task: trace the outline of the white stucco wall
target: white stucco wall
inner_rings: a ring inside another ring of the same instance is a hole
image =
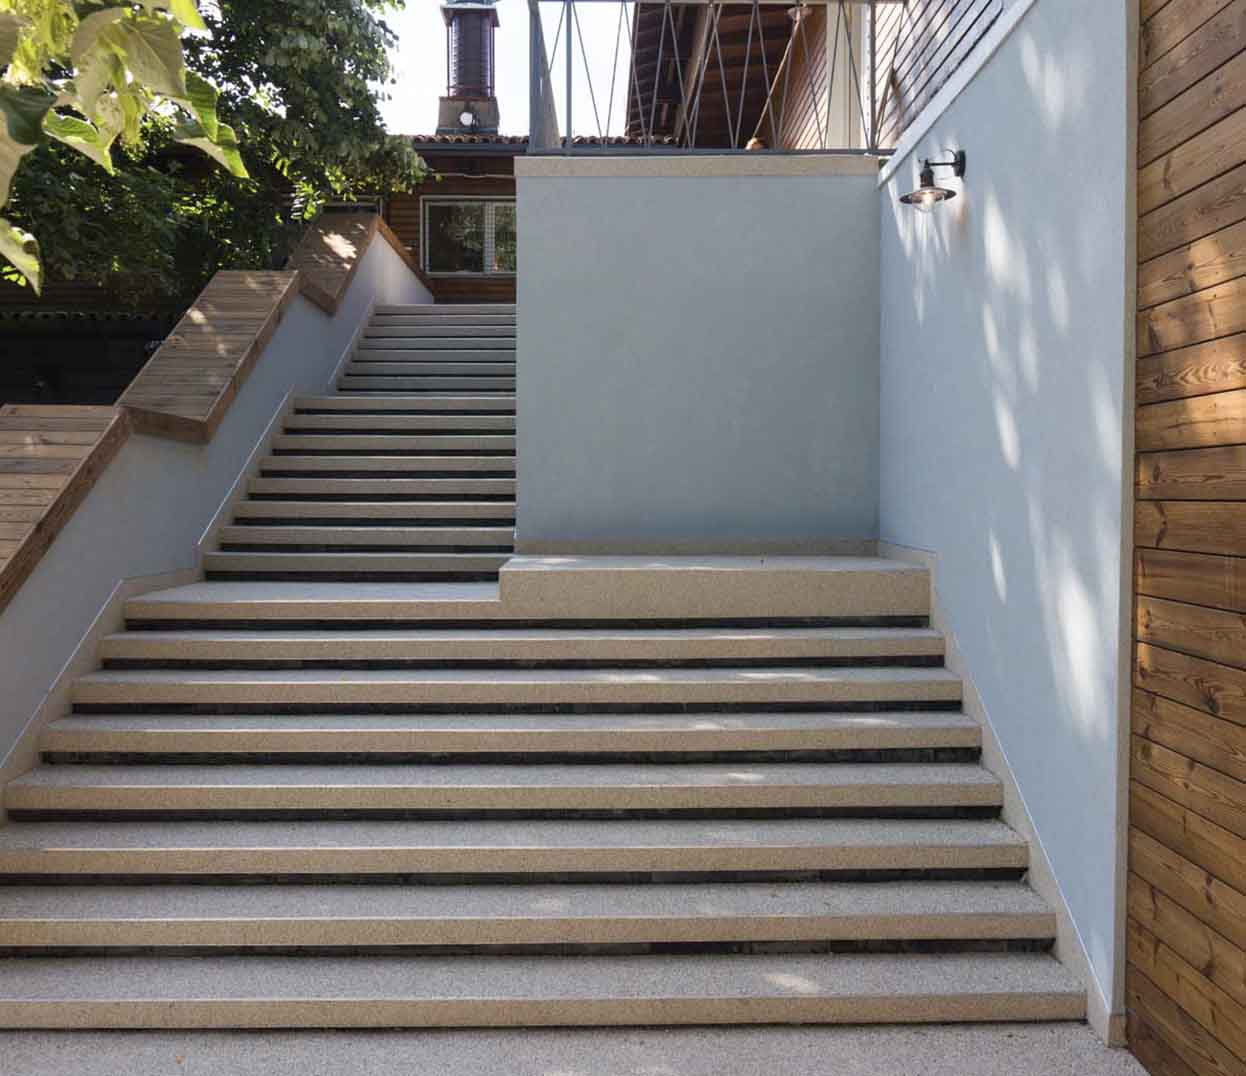
[[[371,244],[336,314],[332,318],[301,296],[295,299],[209,444],[193,445],[136,434],[124,445],[0,618],[0,760],[6,758],[118,583],[125,579],[197,568],[197,542],[241,472],[256,443],[288,393],[323,393],[338,361],[374,300],[379,303],[431,303],[427,290],[385,241]]]
[[[881,190],[881,539],[936,553],[938,595],[1067,902],[1108,1011],[1121,1009],[1122,752],[1127,740],[1122,714],[1127,695],[1127,519],[1131,362],[1129,268],[1132,264],[1131,29],[1128,0],[1037,0]],[[920,156],[946,157],[945,148],[965,148],[970,166],[959,197],[928,218],[900,206],[896,198],[916,185]]]
[[[877,166],[864,161],[753,157],[561,158],[519,159],[518,449],[519,485],[517,540],[524,551],[822,548],[837,540],[874,539],[877,533],[878,385]]]

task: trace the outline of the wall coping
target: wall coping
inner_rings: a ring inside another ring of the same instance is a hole
[[[787,154],[762,152],[746,154],[562,155],[516,156],[515,171],[517,178],[708,178],[878,176],[881,159],[863,154]]]

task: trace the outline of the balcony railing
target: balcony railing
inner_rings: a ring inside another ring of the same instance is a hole
[[[718,153],[749,152],[887,154],[880,137],[890,89],[885,52],[893,43],[880,34],[879,10],[905,4],[900,0],[530,0],[530,153]]]

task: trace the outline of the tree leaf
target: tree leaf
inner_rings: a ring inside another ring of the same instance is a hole
[[[87,121],[49,111],[44,120],[44,129],[50,136],[79,151],[101,166],[110,174],[116,174],[110,150],[116,136],[115,132],[110,136]]]
[[[218,139],[219,123],[217,113],[219,94],[214,86],[195,72],[188,71],[186,80],[188,93],[184,103],[198,119],[210,140]]]
[[[229,125],[218,124],[217,138],[213,139],[209,138],[202,124],[195,120],[179,125],[175,133],[177,141],[199,148],[223,166],[233,175],[240,178],[249,178],[249,174],[242,160],[235,132]]]
[[[38,243],[32,235],[16,227],[4,218],[0,216],[0,255],[17,269],[37,294],[41,294],[42,274]]]
[[[126,18],[105,30],[100,37],[118,50],[135,81],[154,92],[175,99],[187,98],[186,71],[178,25],[169,19],[142,15]]]
[[[115,6],[92,13],[81,20],[75,33],[70,49],[70,56],[75,68],[79,69],[89,62],[92,54],[101,47],[101,37],[107,29],[119,22],[127,13],[127,7]]]
[[[42,121],[54,102],[54,95],[38,89],[27,87],[16,87],[0,82],[0,136],[0,208],[7,202],[13,176],[22,158],[43,140]]]
[[[6,68],[11,61],[17,49],[21,32],[28,24],[28,20],[10,12],[0,12],[0,69]]]

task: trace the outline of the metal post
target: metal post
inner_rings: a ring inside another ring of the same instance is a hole
[[[867,145],[870,150],[877,150],[878,143],[879,118],[877,114],[877,7],[876,0],[869,0],[869,37],[868,41],[870,58],[869,73],[870,129],[867,133]]]
[[[574,0],[565,0],[565,16],[564,20],[566,44],[565,50],[566,56],[566,132],[564,148],[565,153],[570,154],[573,150],[572,105],[573,91],[573,45],[571,28],[574,15],[573,8]]]
[[[540,23],[539,5],[538,0],[529,0],[530,39],[529,43],[530,75],[530,107],[528,153],[536,152],[538,144],[543,142],[543,133],[538,127],[543,110],[543,104],[540,86],[542,80],[540,68],[542,62],[538,54],[539,47]]]

